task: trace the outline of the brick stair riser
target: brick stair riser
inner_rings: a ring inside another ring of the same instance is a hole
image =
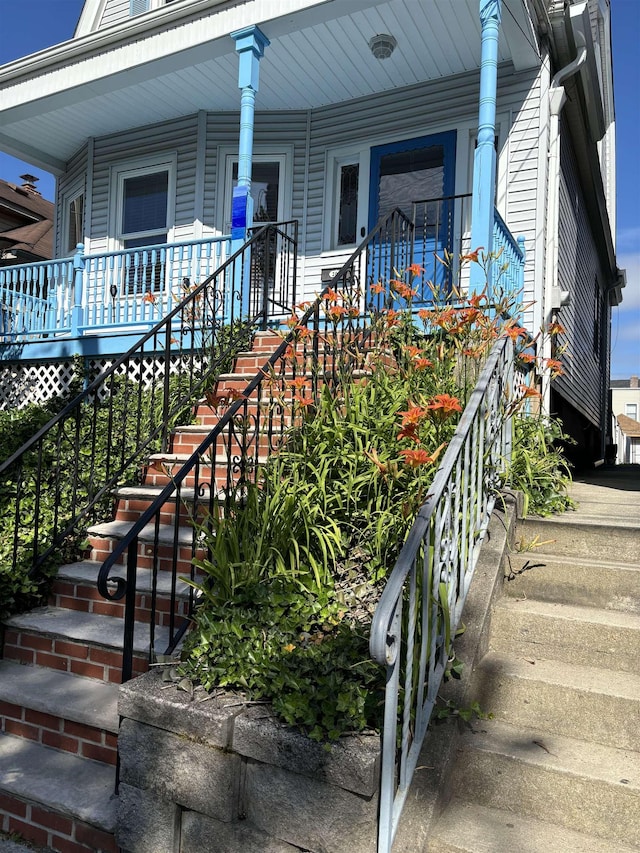
[[[2,732],[34,741],[46,746],[111,765],[115,765],[117,754],[117,735],[94,727],[6,702],[0,701],[0,715]]]
[[[282,430],[273,426],[265,425],[255,436],[255,427],[251,424],[244,435],[235,429],[230,448],[228,446],[228,432],[223,433],[217,443],[220,450],[224,447],[225,455],[230,452],[233,457],[241,453],[246,448],[254,453],[257,446],[259,452],[265,454],[272,451],[278,447],[283,435]],[[178,454],[192,454],[208,434],[209,430],[203,430],[202,433],[191,432],[178,432],[173,436],[171,452]]]
[[[601,564],[596,567],[592,565],[580,565],[579,561],[567,557],[564,561],[559,558],[551,558],[544,554],[533,551],[519,554],[512,554],[509,561],[512,571],[518,571],[528,562],[533,568],[505,583],[504,590],[508,596],[519,598],[524,596],[550,602],[589,606],[640,614],[640,568]]]
[[[96,679],[111,683],[121,683],[122,653],[114,649],[97,646],[88,646],[65,639],[56,638],[26,631],[18,631],[7,627],[5,633],[3,655],[4,659],[30,665],[34,665]],[[148,670],[148,655],[134,655],[133,670],[136,675],[144,673]]]
[[[275,402],[268,397],[262,398],[259,405],[256,400],[249,399],[245,416],[251,419],[252,429],[258,423],[260,432],[274,432],[281,431],[291,426],[295,419],[292,412],[292,399],[289,394],[279,403]],[[204,428],[203,438],[218,425],[227,410],[222,408],[218,411],[215,411],[205,404],[201,404],[196,411],[196,422]],[[299,405],[296,415],[299,417]],[[226,432],[224,426],[222,433]],[[240,414],[245,414],[243,409]]]
[[[552,765],[545,767],[526,763],[503,755],[466,749],[457,762],[452,777],[451,788],[457,795],[486,806],[520,813],[589,834],[626,844],[640,845],[637,816],[640,811],[640,798],[637,791],[622,785],[563,772]]]
[[[215,480],[215,491],[218,495],[222,490],[226,490],[229,485],[234,487],[242,480],[255,483],[256,477],[255,464],[250,459],[243,473],[241,470],[229,470],[226,461],[216,465]],[[147,470],[145,477],[145,484],[156,486],[166,486],[173,478],[181,469],[183,462],[170,462],[152,461]],[[207,501],[211,482],[211,471],[210,466],[203,466],[198,474],[197,481],[198,487],[204,489],[204,500]],[[196,482],[196,472],[193,470],[188,473],[183,481],[184,487],[195,488]],[[259,458],[259,463],[264,463],[265,457]]]
[[[137,550],[137,569],[152,569],[157,566],[158,571],[174,572],[174,558],[177,575],[189,575],[194,554],[190,546],[180,546],[176,549],[172,544],[162,544],[155,548],[151,542],[139,542]],[[91,548],[91,560],[103,563],[118,545],[120,540],[107,537],[88,536]],[[126,552],[117,565],[123,566],[122,572],[125,572]],[[201,549],[195,549],[195,557],[203,557],[205,552]]]
[[[76,583],[66,580],[55,580],[49,600],[49,605],[75,611],[124,618],[125,600],[111,601],[102,597],[95,585]],[[136,593],[135,620],[149,625],[152,611],[152,597],[151,592]],[[161,627],[169,626],[171,618],[171,603],[169,598],[162,595],[157,595],[155,606],[155,624]],[[174,616],[180,620],[188,615],[189,606],[187,598],[177,598],[174,607]]]
[[[532,549],[537,561],[541,561],[544,554],[573,556],[595,560],[599,558],[606,561],[614,560],[620,563],[640,563],[640,539],[637,528],[616,526],[560,522],[556,522],[552,519],[537,520],[527,519],[518,526],[518,537],[529,548],[538,536],[537,542]],[[611,551],[613,542],[615,542],[615,555]]]
[[[477,673],[477,695],[480,706],[485,713],[491,713],[495,718],[516,726],[544,731],[574,738],[579,731],[585,739],[616,748],[631,750],[640,750],[640,728],[629,725],[629,721],[640,718],[640,696],[634,699],[615,695],[607,695],[591,690],[517,677],[500,672],[490,672],[480,667]]]
[[[114,520],[119,521],[135,523],[151,505],[154,499],[137,499],[120,499],[117,503]],[[208,509],[208,502],[200,500],[194,508],[193,502],[180,502],[178,511],[179,525],[183,527],[189,527],[195,518],[201,521]],[[176,500],[164,502],[159,514],[161,525],[174,525],[176,517]]]
[[[68,815],[48,809],[13,796],[2,794],[0,798],[0,829],[6,833],[16,833],[26,841],[60,853],[119,853],[119,849],[112,835]]]

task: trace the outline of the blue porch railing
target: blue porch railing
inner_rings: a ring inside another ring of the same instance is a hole
[[[525,245],[523,236],[514,237],[497,210],[494,209],[492,250],[496,260],[492,262],[491,277],[491,283],[493,287],[500,286],[505,292],[522,292],[524,285]]]
[[[101,330],[146,331],[168,314],[198,284],[205,280],[219,268],[229,254],[231,240],[227,235],[200,240],[149,246],[112,252],[85,255],[81,244],[73,258],[9,267],[0,269],[0,343],[20,343],[58,336],[77,336]]]

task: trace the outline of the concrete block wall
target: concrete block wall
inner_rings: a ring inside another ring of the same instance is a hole
[[[376,735],[353,735],[328,748],[278,723],[266,705],[246,706],[235,695],[225,694],[202,701],[207,695],[196,692],[194,697],[172,685],[163,684],[160,672],[151,672],[121,687],[119,709],[122,720],[119,738],[121,777],[117,840],[126,853],[157,853],[158,849],[183,853],[210,853],[212,842],[229,853],[293,853],[300,850],[322,853],[375,853],[379,778],[380,742]]]

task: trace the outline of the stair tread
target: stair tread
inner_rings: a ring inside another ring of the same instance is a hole
[[[582,691],[613,696],[640,703],[640,674],[603,669],[544,658],[517,658],[500,652],[490,651],[481,660],[479,666],[482,671],[504,676],[543,682],[565,688],[571,688]]]
[[[3,623],[18,630],[26,630],[87,643],[96,646],[112,649],[122,649],[124,624],[121,618],[54,607],[41,607],[20,615],[9,617]],[[134,632],[134,652],[146,654],[149,648],[150,627],[148,623],[136,622]],[[156,648],[164,650],[168,644],[168,629],[156,626],[155,631]]]
[[[620,628],[640,631],[640,615],[623,611],[567,603],[549,602],[544,600],[529,598],[523,599],[504,596],[497,606],[497,610],[515,611],[525,614],[533,614],[575,622],[590,622],[605,627]]]
[[[3,659],[0,663],[0,699],[6,702],[118,734],[117,701],[119,686],[77,675],[37,666],[27,666]]]
[[[93,525],[87,531],[90,536],[109,537],[116,539],[123,539],[129,532],[136,522],[124,521],[111,521]],[[175,529],[173,525],[158,525],[158,544],[174,544]],[[139,533],[139,541],[150,543],[155,541],[156,524],[152,522],[144,527]],[[193,530],[189,527],[178,527],[178,544],[187,546],[191,546],[193,538]]]
[[[599,558],[593,559],[581,556],[555,554],[544,552],[537,552],[533,549],[529,551],[520,551],[509,555],[510,564],[516,563],[520,565],[529,562],[533,564],[539,563],[552,566],[565,566],[573,564],[597,570],[603,567],[618,569],[623,572],[638,572],[640,568],[640,561],[636,562],[609,560]],[[535,576],[536,568],[531,569]]]
[[[564,853],[633,853],[637,848],[572,830],[557,824],[549,823],[535,818],[522,816],[518,813],[467,802],[454,798],[447,806],[429,838],[429,850],[435,853],[503,853],[516,850],[520,853],[548,853],[555,850]]]
[[[31,741],[0,733],[0,790],[76,818],[110,833],[115,830],[117,801],[114,792],[114,768],[101,763],[47,747]]]
[[[510,759],[583,778],[598,780],[640,796],[640,753],[531,728],[517,727],[499,720],[479,720],[461,735],[460,747],[476,751],[501,755]]]
[[[58,570],[57,579],[96,584],[98,573],[103,563],[97,561],[91,561],[87,560],[61,566]],[[152,570],[138,567],[136,575],[136,590],[140,592],[151,592],[153,576]],[[171,587],[171,573],[160,571],[157,575],[156,583],[158,594],[169,594]],[[176,584],[176,590],[178,597],[185,597],[188,593],[190,588],[188,584],[178,578]]]
[[[582,513],[578,510],[568,512],[550,517],[528,517],[519,523],[519,527],[523,526],[542,525],[551,529],[555,526],[562,527],[588,528],[595,527],[601,527],[636,530],[640,527],[640,519],[629,518],[621,506],[619,513],[612,516],[601,514],[596,515],[588,513]]]

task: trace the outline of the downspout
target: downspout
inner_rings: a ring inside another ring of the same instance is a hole
[[[548,165],[549,188],[546,223],[546,251],[544,296],[542,317],[545,330],[553,320],[558,310],[569,301],[569,293],[560,291],[558,284],[559,199],[560,183],[560,115],[567,98],[563,82],[577,73],[586,60],[587,56],[586,44],[582,33],[577,33],[578,53],[575,59],[557,72],[552,80],[549,93],[550,111],[550,123]],[[545,412],[550,413],[550,371],[543,369],[542,376],[542,403]],[[544,365],[551,356],[551,340],[548,334],[543,334],[542,356]]]

